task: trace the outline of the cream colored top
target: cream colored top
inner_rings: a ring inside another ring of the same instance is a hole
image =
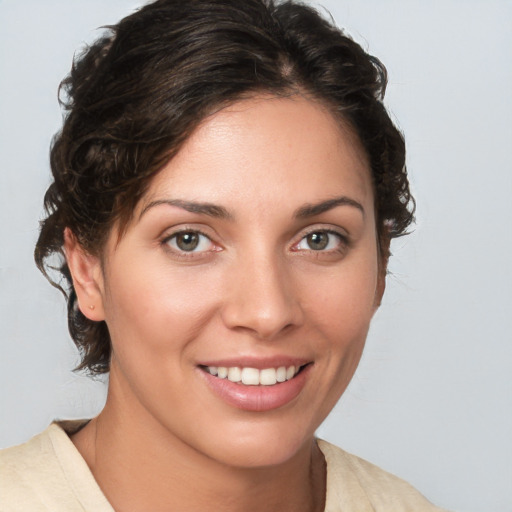
[[[0,512],[114,512],[98,485],[84,460],[66,433],[76,431],[82,422],[52,423],[44,432],[24,444],[0,451]],[[327,487],[325,512],[443,512],[431,504],[408,483],[351,454],[327,442],[319,440],[318,444],[325,457],[327,466]]]

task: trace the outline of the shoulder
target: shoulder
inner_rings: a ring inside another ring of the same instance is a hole
[[[0,512],[39,512],[82,511],[90,509],[83,506],[85,501],[89,501],[87,494],[94,485],[94,480],[86,464],[61,426],[54,423],[43,432],[22,445],[12,447],[0,451]],[[87,488],[85,500],[81,498],[85,487]],[[99,494],[99,489],[93,489],[92,495]]]
[[[411,485],[402,479],[357,456],[351,454],[325,441],[319,440],[318,444],[325,457],[327,466],[327,485],[326,512],[336,512],[340,510],[387,512],[442,512],[442,510],[431,503]]]
[[[62,472],[55,454],[51,439],[51,430],[56,427],[52,426],[22,445],[16,446],[0,451],[0,494],[2,506],[2,511],[23,510],[33,509],[37,511],[46,509],[38,504],[44,495],[44,487],[55,487],[62,478]]]

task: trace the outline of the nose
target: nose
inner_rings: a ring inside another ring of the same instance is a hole
[[[242,262],[238,262],[230,272],[227,285],[228,293],[222,309],[222,316],[224,323],[228,328],[247,332],[259,339],[271,340],[277,338],[281,334],[298,326],[303,323],[303,313],[292,273],[285,262],[276,257],[253,254]]]

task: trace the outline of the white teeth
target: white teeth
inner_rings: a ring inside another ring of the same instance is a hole
[[[277,382],[282,382],[286,381],[286,367],[282,366],[283,367],[279,367],[276,372],[276,378]]]
[[[241,374],[242,372],[241,379],[243,384],[248,385],[257,385],[260,383],[259,380],[259,374],[260,374],[259,370],[252,368],[243,368]]]
[[[205,368],[210,374],[222,379],[227,379],[232,382],[236,383],[240,383],[244,385],[257,385],[270,386],[292,379],[299,371],[301,367],[292,366],[287,367],[283,366],[276,368],[268,368],[260,370],[248,367],[244,368],[236,367],[221,367],[209,366]]]
[[[228,380],[232,381],[233,382],[240,382],[242,379],[242,372],[241,368],[237,367],[230,367],[228,370],[228,374],[227,376]]]
[[[276,384],[277,381],[276,376],[276,370],[272,368],[268,368],[270,369],[265,369],[261,370],[259,379],[261,385],[272,385]]]

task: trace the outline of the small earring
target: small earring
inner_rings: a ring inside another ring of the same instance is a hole
[[[92,310],[96,309],[95,308],[95,305],[89,305],[89,309]]]

